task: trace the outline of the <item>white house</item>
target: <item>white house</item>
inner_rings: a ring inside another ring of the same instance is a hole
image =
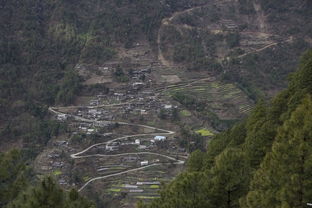
[[[145,145],[139,145],[138,149],[143,150],[141,149],[146,149],[148,147]]]
[[[135,144],[140,145],[140,139],[136,139],[135,142]]]
[[[67,114],[59,114],[58,113],[57,118],[59,121],[64,121],[68,118]]]
[[[173,108],[173,106],[171,105],[165,104],[164,107],[164,109],[168,110]]]
[[[164,136],[155,136],[154,139],[156,141],[162,141],[166,140],[166,137]]]
[[[87,129],[87,134],[89,135],[95,132],[95,129]]]
[[[141,166],[145,166],[148,165],[149,162],[147,161],[142,161],[140,162]]]

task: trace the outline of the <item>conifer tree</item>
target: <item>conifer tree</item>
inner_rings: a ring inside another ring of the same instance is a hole
[[[213,178],[211,179],[212,183],[212,189],[210,189],[211,198],[213,206],[212,207],[225,207],[229,208],[234,207],[238,207],[239,198],[244,195],[248,191],[249,175],[250,174],[249,167],[244,154],[240,149],[234,148],[228,148],[216,158],[216,163],[214,168],[212,168],[212,172]]]
[[[198,171],[202,170],[203,166],[204,156],[205,154],[199,150],[197,150],[193,152],[188,160],[187,165],[188,171],[192,172],[193,171]]]
[[[311,174],[312,166],[312,103],[311,96],[308,96],[303,102],[292,114],[290,119],[285,122],[283,126],[279,129],[277,137],[272,147],[272,152],[267,155],[259,170],[257,171],[251,184],[251,190],[248,194],[245,200],[241,201],[243,207],[262,207],[301,208],[306,207],[306,203],[310,201],[312,197],[312,176]]]

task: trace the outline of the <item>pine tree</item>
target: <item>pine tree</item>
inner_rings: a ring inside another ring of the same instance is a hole
[[[276,132],[277,125],[274,120],[268,118],[267,108],[264,102],[259,102],[251,114],[247,121],[246,127],[247,129],[247,134],[245,143],[243,146],[244,150],[252,168],[256,169],[259,165],[263,159],[267,151],[271,148]]]
[[[188,160],[187,165],[187,167],[188,171],[192,172],[193,171],[198,171],[202,170],[203,166],[204,156],[205,155],[202,151],[198,150],[197,150],[193,152]]]
[[[27,182],[26,175],[29,171],[27,167],[25,166],[23,158],[21,152],[17,150],[12,150],[9,152],[0,154],[0,180],[1,184],[0,189],[0,207],[4,206],[5,205],[16,197],[20,191],[27,187]]]
[[[258,207],[265,207],[298,208],[306,207],[306,203],[310,201],[312,197],[312,176],[311,174],[312,166],[312,101],[310,95],[303,102],[292,114],[290,119],[285,122],[282,128],[279,129],[277,137],[272,147],[272,152],[267,155],[260,168],[255,175],[251,185],[251,190],[248,194],[245,200],[242,200],[243,207],[257,208]]]
[[[228,148],[223,152],[216,158],[216,162],[215,167],[212,168],[212,189],[210,189],[212,198],[213,207],[223,207],[225,208],[238,207],[239,199],[242,196],[247,192],[248,188],[250,170],[244,154],[240,149],[234,148]]]

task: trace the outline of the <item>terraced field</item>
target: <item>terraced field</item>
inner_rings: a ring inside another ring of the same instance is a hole
[[[98,183],[94,184],[86,188],[89,189],[96,190],[96,192],[105,195],[107,198],[116,199],[123,201],[125,205],[128,204],[134,203],[138,200],[148,201],[159,197],[160,196],[159,192],[164,183],[165,185],[172,180],[177,170],[173,170],[177,167],[175,166],[166,165],[162,166],[155,166],[145,170],[132,173],[125,174],[122,178],[111,178],[106,180],[98,181]]]
[[[224,120],[229,120],[241,118],[241,117],[249,112],[253,104],[251,100],[247,97],[245,93],[233,84],[225,83],[218,81],[201,81],[203,82],[198,82],[191,85],[181,86],[169,89],[166,93],[167,96],[172,96],[178,93],[192,98],[200,102],[204,102],[207,106],[209,110],[217,115],[219,119]]]

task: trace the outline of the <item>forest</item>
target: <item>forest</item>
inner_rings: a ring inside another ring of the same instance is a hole
[[[188,161],[186,171],[178,176],[174,181],[166,186],[161,192],[161,197],[149,204],[139,203],[138,208],[166,208],[170,207],[199,208],[232,207],[257,208],[300,208],[307,207],[307,203],[311,202],[312,194],[312,178],[311,174],[312,166],[312,96],[312,50],[309,50],[302,56],[298,70],[291,75],[288,88],[277,95],[269,102],[259,101],[248,117],[228,130],[219,134],[210,140],[206,151],[194,151]]]

